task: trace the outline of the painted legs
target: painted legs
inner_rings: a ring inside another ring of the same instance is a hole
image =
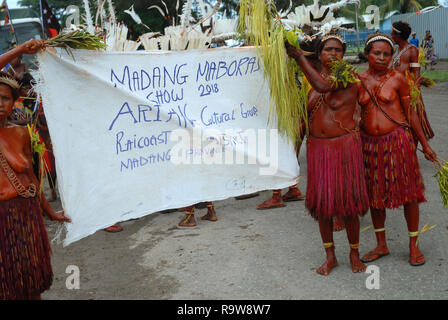
[[[417,202],[413,202],[404,204],[404,215],[406,220],[409,233],[410,264],[414,266],[425,264],[425,258],[418,248],[417,243],[419,223],[419,206]],[[375,209],[371,208],[371,215],[377,241],[377,247],[373,250],[363,256],[362,261],[365,262],[371,262],[376,260],[383,256],[390,254],[387,246],[385,234],[385,226],[386,214],[385,210]]]
[[[325,218],[321,217],[319,220],[319,228],[321,236],[326,253],[326,260],[322,266],[317,269],[317,273],[324,275],[329,275],[331,269],[337,266],[338,264],[335,254],[335,250],[333,238],[333,218]],[[363,272],[366,270],[366,266],[360,261],[358,249],[359,247],[359,238],[360,226],[358,217],[352,217],[343,219],[346,228],[347,236],[350,246],[350,260],[353,273]]]
[[[187,207],[186,208],[186,214],[184,218],[179,222],[178,226],[181,227],[194,227],[198,224],[197,223],[194,216],[194,205]],[[217,221],[216,213],[215,212],[213,202],[207,202],[207,214],[202,217],[201,216],[201,220]]]

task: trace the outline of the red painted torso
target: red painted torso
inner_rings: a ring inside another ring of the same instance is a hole
[[[351,84],[346,88],[342,88],[323,94],[318,93],[313,89],[311,89],[308,98],[308,112],[311,118],[310,121],[310,134],[316,137],[327,138],[337,137],[349,133],[357,128],[356,115],[357,106],[358,84]]]
[[[395,71],[391,71],[387,80],[383,84],[384,77],[377,79],[366,71],[359,74],[367,88],[374,97],[376,97],[378,103],[385,112],[393,119],[398,122],[406,123],[407,121],[402,108],[399,95],[400,87],[403,83],[402,78],[403,74]],[[400,126],[400,125],[388,119],[386,115],[376,106],[367,93],[364,93],[360,100],[360,103],[362,107],[362,130],[371,135],[384,135],[390,133]]]
[[[37,185],[34,177],[32,173],[32,167],[31,150],[26,150],[30,148],[30,138],[26,128],[13,125],[7,125],[9,126],[0,128],[0,147],[5,158],[9,165],[23,185],[27,188],[32,181]],[[10,199],[16,197],[17,193],[2,168],[0,168],[0,201]]]

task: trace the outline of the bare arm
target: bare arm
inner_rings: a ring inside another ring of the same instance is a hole
[[[40,204],[43,211],[49,216],[51,220],[54,220],[62,222],[71,222],[70,218],[65,217],[63,211],[56,213],[46,199],[44,194],[43,189],[38,188],[40,192]],[[31,149],[31,139],[28,132],[24,136],[25,141],[24,142],[24,152],[28,159],[32,159],[33,157]],[[39,186],[39,182],[37,177],[35,175],[32,167],[28,169],[28,175],[36,186]]]
[[[71,219],[65,217],[64,212],[65,211],[61,211],[56,213],[48,202],[44,195],[43,190],[40,197],[41,203],[41,207],[45,213],[49,216],[51,220],[54,220],[62,222],[71,222]]]
[[[12,59],[22,54],[34,54],[36,53],[45,47],[44,41],[40,40],[30,40],[26,42],[5,53],[0,56],[0,69],[1,69],[7,65]]]
[[[401,73],[397,73],[400,78],[399,96],[400,100],[403,110],[407,116],[410,125],[417,137],[422,146],[425,158],[431,161],[437,161],[437,156],[433,149],[430,146],[427,140],[418,117],[417,113],[411,105],[410,88],[408,83],[405,77]]]
[[[295,148],[296,153],[296,157],[298,157],[300,153],[301,145],[302,147],[303,140],[305,136],[306,128],[305,122],[303,120],[300,126],[300,135],[298,140],[297,141]]]
[[[419,50],[416,48],[412,48],[412,49],[410,52],[410,63],[418,63],[419,61]],[[417,86],[420,86],[420,82],[419,80],[421,67],[412,67],[411,65],[411,71],[414,75],[414,78]]]

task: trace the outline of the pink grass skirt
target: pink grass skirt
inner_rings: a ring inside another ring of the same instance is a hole
[[[413,202],[426,202],[424,195],[425,188],[419,166],[416,150],[416,146],[413,140],[412,134],[410,129],[401,127],[386,135],[378,136],[370,136],[365,133],[361,133],[362,140],[366,182],[368,190],[369,198],[371,207],[377,209],[388,209],[397,208],[406,203]]]
[[[364,170],[362,154],[360,134],[357,132],[334,138],[319,138],[311,136],[308,138],[307,149],[307,183],[306,206],[310,213],[316,220],[321,216],[329,218],[337,216],[342,217],[352,217],[365,214],[369,208],[369,204],[367,190],[364,177]]]

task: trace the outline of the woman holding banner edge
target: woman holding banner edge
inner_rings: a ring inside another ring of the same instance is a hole
[[[10,300],[39,299],[42,292],[46,290],[51,286],[53,278],[51,263],[51,250],[42,215],[41,208],[49,215],[52,220],[71,222],[62,212],[55,213],[44,197],[39,199],[42,192],[39,188],[39,183],[33,172],[31,144],[27,128],[17,126],[8,122],[8,118],[11,113],[15,101],[18,97],[19,86],[16,80],[6,73],[0,72],[0,162],[1,166],[0,173],[0,300]],[[31,40],[0,56],[0,67],[5,66],[12,58],[23,53],[34,54],[44,47],[43,41]]]

